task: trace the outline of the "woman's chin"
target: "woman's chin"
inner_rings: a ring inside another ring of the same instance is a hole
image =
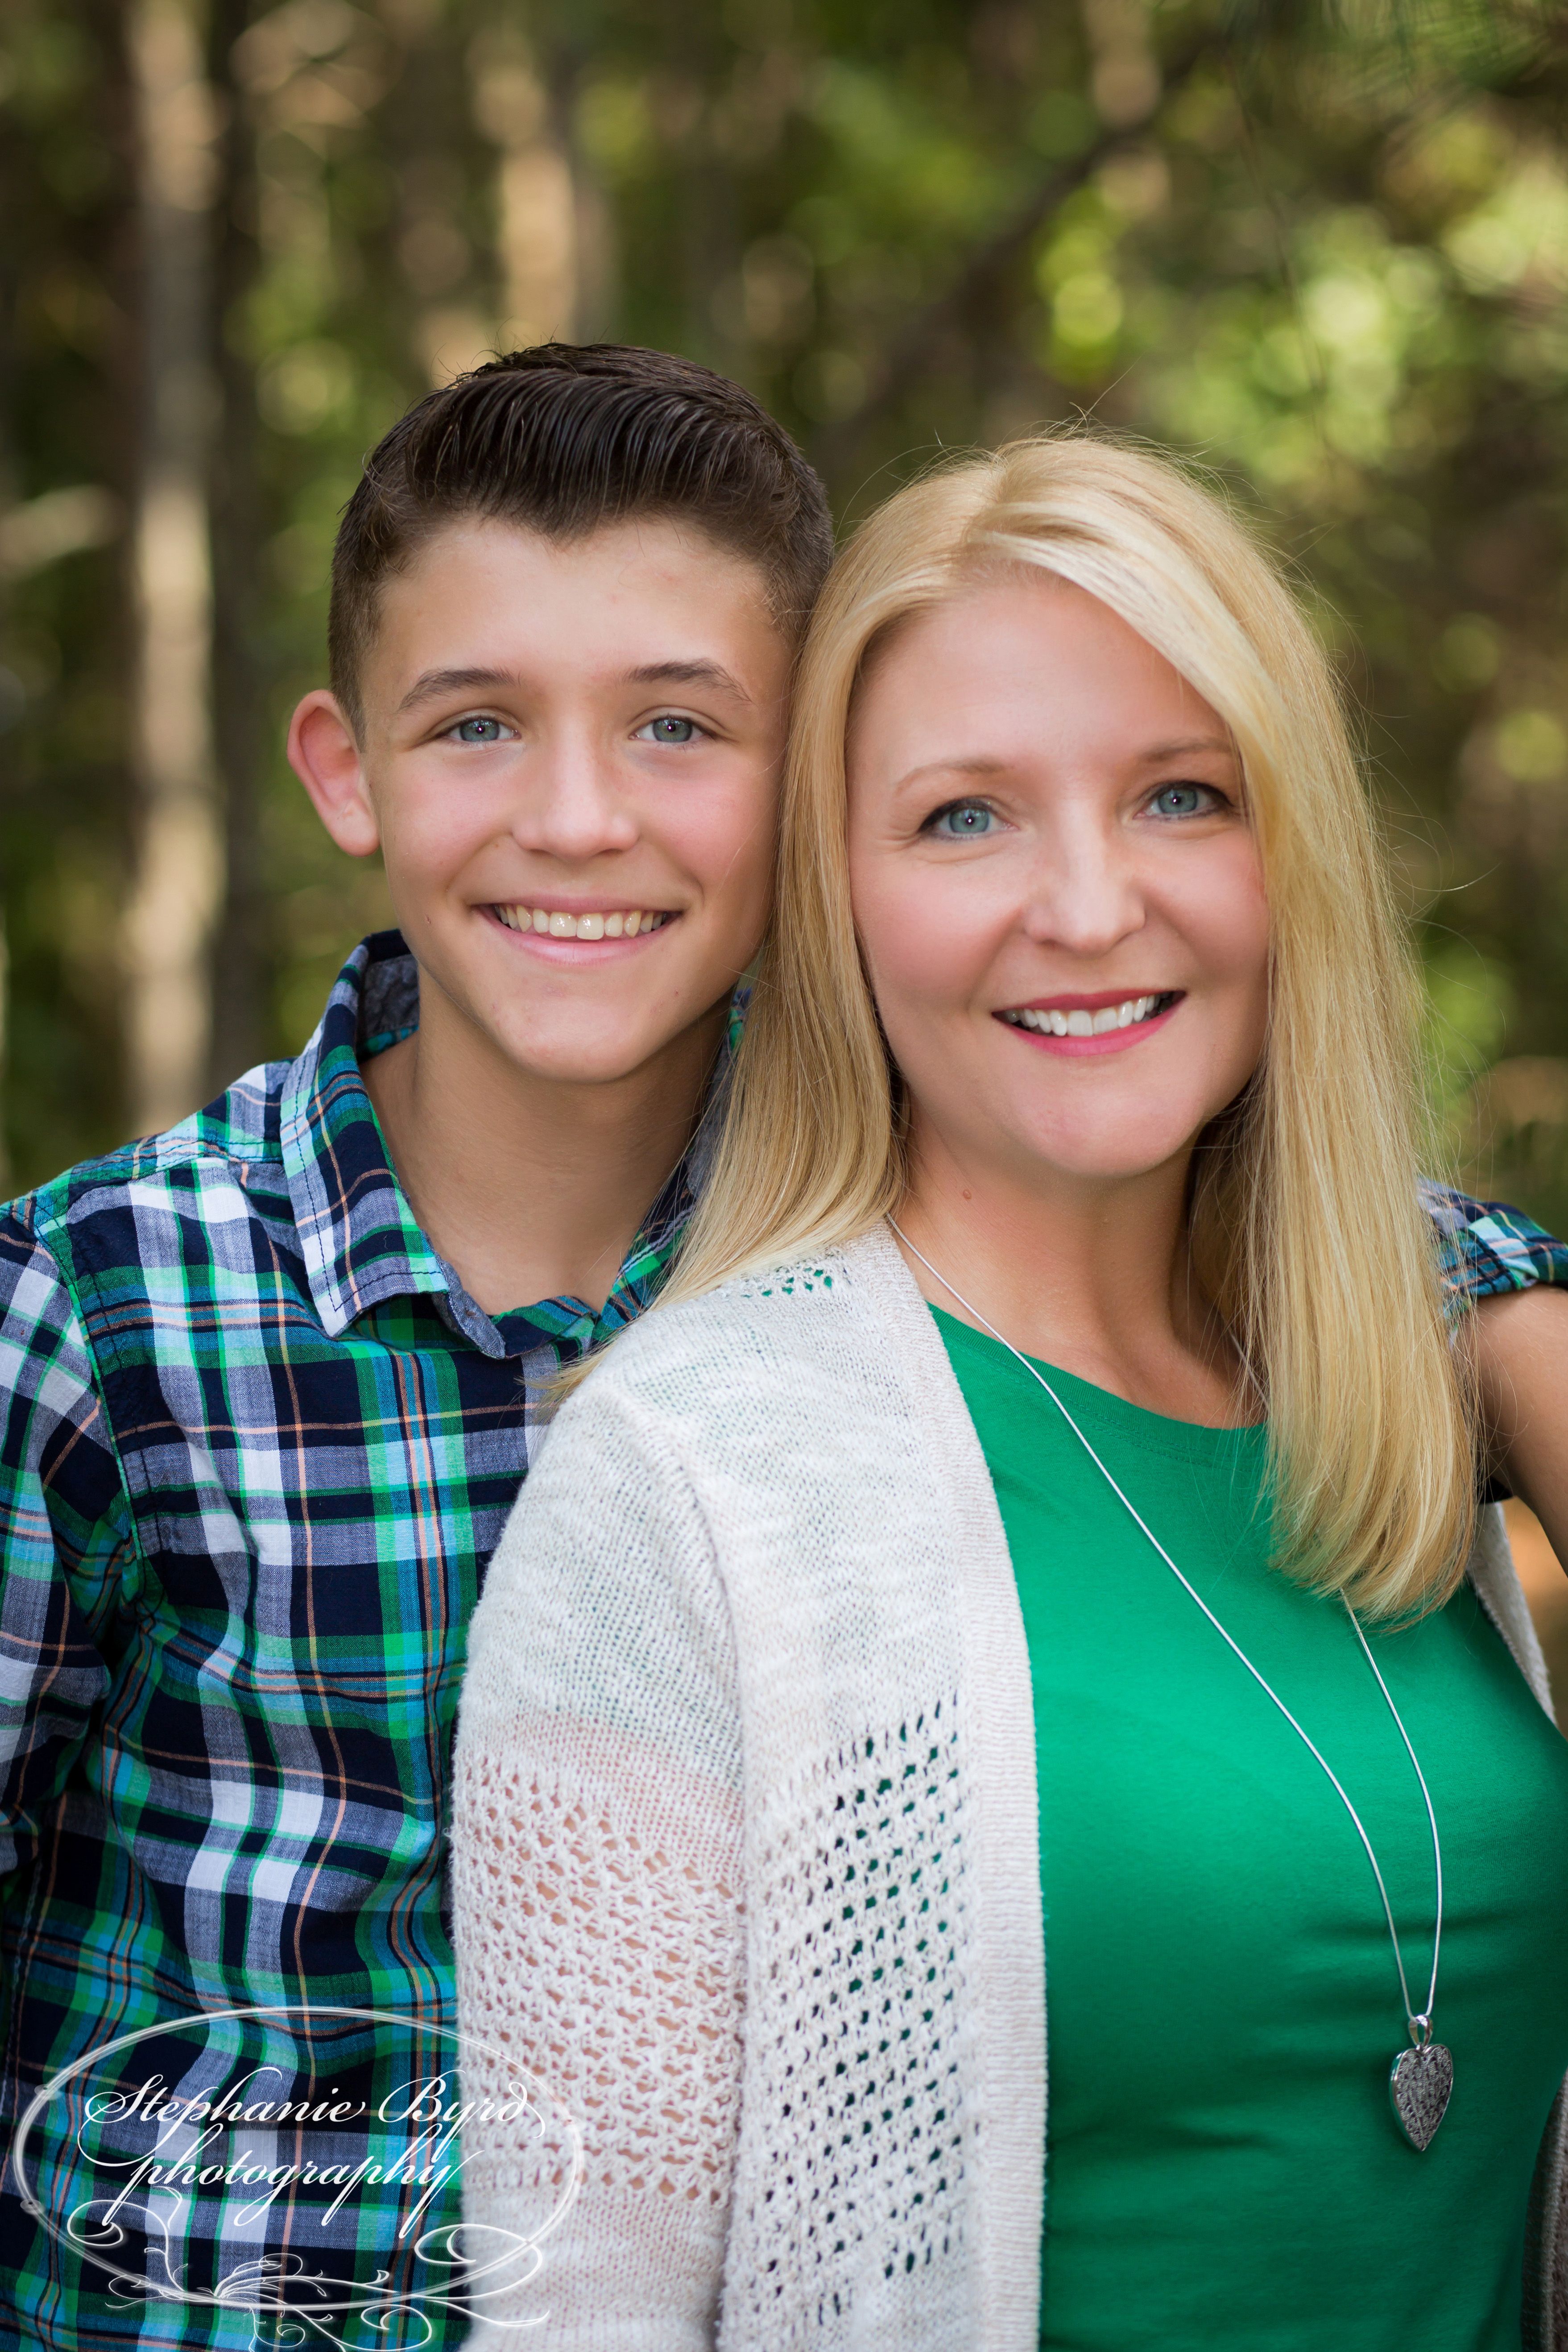
[[[1026,1170],[1041,1185],[1066,1183],[1083,1188],[1102,1187],[1109,1191],[1158,1173],[1184,1156],[1210,1114],[1193,1123],[1181,1117],[1164,1122],[1142,1109],[1123,1121],[1057,1129],[1023,1137]]]

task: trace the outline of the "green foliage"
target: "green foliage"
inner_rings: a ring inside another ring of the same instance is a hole
[[[1459,1147],[1563,1223],[1550,1070],[1568,1059],[1568,667],[1564,667],[1563,531],[1568,478],[1568,41],[1549,0],[1342,0],[1320,6],[1125,0],[290,0],[250,16],[233,0],[216,59],[251,163],[224,198],[247,262],[225,298],[222,345],[254,397],[251,662],[260,709],[258,1043],[294,1051],[345,939],[383,915],[377,877],[346,866],[315,829],[276,750],[291,698],[321,676],[326,553],[363,452],[410,397],[508,332],[507,170],[528,139],[553,140],[577,177],[578,331],[673,346],[743,377],[807,443],[849,518],[939,449],[1088,412],[1197,456],[1267,522],[1342,659],[1432,974],[1434,1086]],[[0,655],[0,719],[13,715],[0,806],[4,906],[12,954],[9,1150],[22,1181],[121,1132],[113,941],[129,838],[122,547],[84,547],[10,583]],[[87,483],[129,497],[133,460],[132,164],[110,0],[15,0],[0,29],[0,107],[12,359],[0,396],[1,503]]]
[[[1506,971],[1463,940],[1434,940],[1428,950],[1424,967],[1428,1008],[1427,1047],[1429,1083],[1433,1099],[1456,1147],[1462,1150],[1475,1082],[1496,1061],[1507,1030],[1513,995]]]

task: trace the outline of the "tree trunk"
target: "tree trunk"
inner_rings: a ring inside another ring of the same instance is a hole
[[[215,278],[211,309],[212,361],[217,400],[211,515],[214,730],[216,766],[222,783],[226,891],[211,956],[212,1031],[207,1092],[215,1092],[263,1056],[267,1043],[267,1010],[271,975],[266,934],[260,814],[265,695],[258,655],[263,628],[258,592],[262,562],[254,366],[235,346],[231,327],[258,273],[253,125],[230,68],[234,47],[252,19],[252,0],[212,0],[208,43],[211,82],[222,110],[215,196]]]
[[[181,1118],[202,1099],[212,1021],[207,953],[222,889],[223,849],[216,782],[211,698],[212,611],[208,482],[215,406],[211,352],[210,213],[213,195],[213,104],[192,0],[135,0],[128,18],[128,44],[137,119],[142,251],[140,452],[132,532],[134,608],[133,753],[141,802],[140,856],[124,925],[130,1098],[136,1126],[149,1131]]]
[[[5,1114],[6,1107],[6,1018],[8,1007],[8,958],[4,910],[0,908],[0,1200],[5,1199],[11,1192],[10,1165]]]
[[[512,34],[495,34],[489,43],[475,44],[473,107],[478,125],[500,151],[497,198],[497,258],[500,266],[502,349],[516,349],[548,340],[572,341],[576,333],[579,304],[578,197],[557,98],[530,53]]]

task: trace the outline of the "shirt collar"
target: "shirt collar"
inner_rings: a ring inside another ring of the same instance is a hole
[[[359,1066],[360,1053],[379,1051],[417,1027],[417,972],[400,934],[391,930],[366,938],[350,955],[331,992],[321,1023],[286,1076],[280,1107],[281,1149],[307,1278],[325,1330],[333,1338],[372,1307],[395,1295],[446,1292],[449,1275],[419,1228],[393,1171]]]
[[[380,1302],[400,1295],[428,1293],[450,1326],[489,1357],[523,1356],[549,1347],[563,1364],[611,1336],[647,1306],[659,1286],[708,1170],[749,992],[738,989],[698,1133],[649,1212],[604,1306],[596,1314],[579,1300],[555,1297],[494,1318],[479,1307],[424,1234],[395,1177],[360,1070],[360,1061],[412,1034],[418,1024],[418,967],[395,929],[368,937],[350,954],[331,991],[320,1026],[285,1076],[280,1106],[281,1151],[307,1276],[325,1331],[333,1338]]]

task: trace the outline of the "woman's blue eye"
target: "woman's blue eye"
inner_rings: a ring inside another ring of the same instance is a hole
[[[1179,818],[1207,813],[1206,803],[1214,798],[1208,787],[1194,783],[1177,783],[1160,788],[1150,805],[1160,816]]]
[[[983,836],[992,830],[995,814],[984,803],[959,803],[938,811],[931,822],[930,829],[941,837],[954,838],[971,838]]]
[[[637,730],[639,737],[660,744],[683,745],[693,741],[700,731],[696,722],[689,719],[672,715],[662,715]]]
[[[491,744],[500,740],[505,730],[503,723],[497,719],[486,717],[473,717],[460,721],[450,731],[457,740],[469,744]]]

